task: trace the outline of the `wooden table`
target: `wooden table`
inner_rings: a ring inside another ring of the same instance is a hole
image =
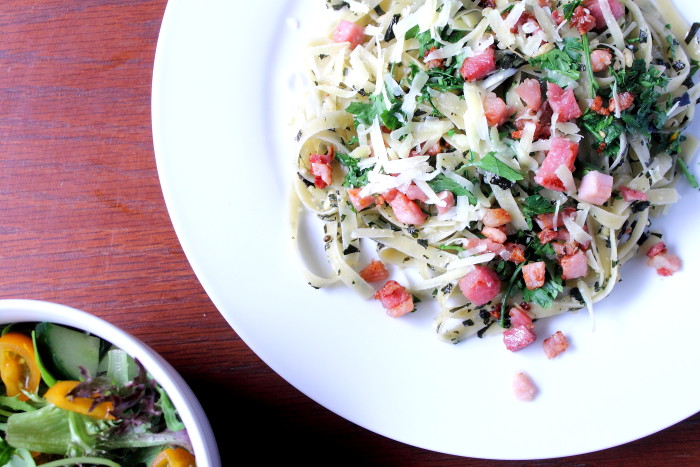
[[[217,435],[224,467],[251,455],[263,460],[333,461],[340,459],[360,465],[498,465],[502,463],[442,455],[402,444],[357,427],[313,402],[275,374],[246,345],[227,324],[202,289],[183,254],[165,208],[154,159],[150,121],[151,73],[165,0],[3,0],[0,11],[0,297],[42,299],[80,308],[115,323],[152,346],[178,369],[201,399]],[[524,463],[518,465],[599,465],[608,463],[631,465],[700,465],[700,414],[670,428],[628,445],[571,458]],[[576,422],[567,419],[564,407],[560,419],[551,421],[565,427]],[[699,388],[678,388],[680,392]]]

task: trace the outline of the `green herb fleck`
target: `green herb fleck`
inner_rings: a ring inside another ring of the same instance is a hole
[[[678,160],[678,165],[682,172],[685,176],[689,184],[696,189],[700,187],[696,178],[689,170],[684,160],[679,157]]]

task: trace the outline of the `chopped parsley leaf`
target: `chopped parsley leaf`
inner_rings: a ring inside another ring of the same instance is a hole
[[[544,308],[548,308],[552,306],[553,302],[559,294],[564,290],[561,276],[555,274],[553,275],[548,270],[549,279],[546,280],[544,286],[531,290],[526,287],[522,287],[521,289],[524,301],[537,303],[539,305]]]
[[[576,8],[582,4],[582,0],[575,0],[568,3],[563,6],[563,10],[564,18],[568,21],[572,20],[573,13]]]
[[[521,208],[521,210],[530,229],[533,229],[532,217],[539,214],[552,213],[555,211],[555,205],[541,195],[536,194],[526,197]]]
[[[542,69],[547,69],[561,74],[571,79],[576,80],[580,79],[580,72],[581,68],[580,63],[581,55],[580,51],[584,49],[580,39],[574,38],[569,38],[564,41],[563,49],[555,48],[544,54],[531,58],[529,62],[531,66]]]
[[[403,115],[401,112],[401,103],[395,98],[390,109],[387,109],[382,94],[369,96],[370,102],[352,102],[345,110],[355,116],[354,122],[355,128],[361,123],[367,125],[371,125],[377,116],[383,125],[390,130],[395,130],[401,127],[402,123],[397,114]]]
[[[341,164],[347,168],[347,172],[342,185],[346,187],[358,188],[368,184],[367,175],[371,168],[371,167],[362,169],[358,167],[359,160],[351,156],[340,153],[336,153],[335,157]]]
[[[593,137],[595,141],[595,149],[605,156],[615,157],[619,151],[619,137],[625,132],[640,135],[648,140],[657,134],[657,130],[665,124],[667,119],[666,110],[657,102],[661,95],[657,89],[664,89],[668,83],[668,79],[652,66],[647,69],[645,61],[641,59],[636,59],[631,66],[618,71],[610,70],[618,84],[618,92],[631,92],[634,96],[634,107],[622,112],[620,120],[613,115],[603,116],[587,108],[582,118],[583,126]],[[659,150],[669,152],[672,142],[667,139],[658,142],[662,146]],[[600,92],[601,97],[611,99],[611,91],[607,89]]]
[[[437,193],[444,191],[450,191],[456,196],[467,196],[471,205],[477,205],[477,200],[474,194],[458,183],[443,174],[440,174],[431,181],[427,182],[431,189]]]
[[[470,164],[477,167],[513,182],[515,182],[523,179],[523,175],[504,163],[502,161],[495,157],[494,152],[490,152],[480,159]]]

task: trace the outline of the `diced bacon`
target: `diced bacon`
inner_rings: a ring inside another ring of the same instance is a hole
[[[320,189],[324,188],[332,183],[332,169],[329,164],[311,163],[311,172],[314,177],[314,185]]]
[[[482,220],[484,226],[491,227],[500,227],[512,221],[511,216],[508,211],[501,208],[494,208],[492,209],[485,209],[484,214]]]
[[[449,211],[453,207],[455,206],[455,199],[454,194],[450,191],[447,190],[437,193],[438,198],[445,202],[445,206],[436,205],[439,214],[443,214]]]
[[[564,242],[569,242],[570,238],[569,232],[568,231],[565,227],[561,227],[556,230],[557,234],[556,240]],[[583,227],[584,231],[587,231],[587,227],[585,224]]]
[[[594,17],[595,21],[594,28],[599,29],[605,28],[607,24],[598,0],[583,0],[583,7],[589,10],[590,14]],[[624,16],[625,8],[618,0],[608,0],[608,4],[615,19],[618,19]]]
[[[430,156],[436,156],[442,152],[442,147],[439,141],[438,141],[427,149],[425,153],[426,154]]]
[[[554,240],[558,237],[558,232],[550,228],[546,228],[537,233],[537,236],[541,244],[544,245]]]
[[[535,112],[539,110],[542,104],[542,96],[540,84],[536,79],[528,78],[516,87],[515,91],[520,98],[524,101],[527,107]]]
[[[663,251],[648,259],[646,264],[656,269],[658,274],[664,276],[669,276],[681,269],[682,265],[680,258],[664,249]]]
[[[552,13],[552,17],[555,22],[558,26],[562,24],[565,20],[563,13],[558,10],[555,9]]]
[[[513,380],[513,389],[515,397],[519,400],[524,401],[532,401],[536,396],[538,391],[531,378],[526,374],[520,371]]]
[[[535,129],[533,137],[533,141],[535,141],[549,137],[551,133],[551,124],[552,110],[548,101],[543,101],[538,112],[528,108],[523,112],[518,115],[514,123],[517,131],[511,132],[511,138],[518,139],[522,137],[522,131],[524,130],[527,123],[535,123]]]
[[[582,177],[578,192],[578,197],[580,201],[584,201],[592,204],[599,205],[603,204],[610,198],[612,193],[613,177],[609,175],[596,171],[590,171]]]
[[[394,214],[398,221],[405,224],[420,225],[424,223],[427,218],[427,214],[422,211],[418,205],[404,194],[397,191],[392,199],[390,200],[386,198],[392,208]]]
[[[535,341],[536,335],[531,327],[527,325],[521,325],[519,326],[511,327],[503,333],[503,337],[504,343],[507,349],[514,352],[520,350]]]
[[[368,282],[376,282],[383,281],[388,279],[389,275],[388,271],[382,262],[373,259],[368,265],[359,272],[360,277]]]
[[[583,243],[573,242],[576,245],[582,250],[584,251],[588,250],[591,244],[591,240],[588,240]],[[584,231],[588,232],[587,226],[585,224],[584,227]],[[570,241],[569,244],[571,244]]]
[[[551,229],[545,229],[538,234],[538,238],[545,243],[551,241],[556,254],[560,256],[570,255],[573,254],[580,249],[586,251],[590,246],[590,239],[581,244],[572,240],[567,229],[562,227],[560,227],[555,231]],[[587,232],[588,230],[585,224],[582,229]]]
[[[484,110],[488,125],[492,127],[497,127],[503,125],[515,112],[515,108],[507,105],[500,97],[497,97],[495,93],[489,93],[485,98],[483,103],[484,105]]]
[[[351,202],[356,211],[358,212],[375,204],[376,198],[371,195],[363,197],[359,194],[362,188],[348,188],[347,192]]]
[[[590,109],[595,112],[599,114],[604,116],[608,116],[610,113],[609,108],[603,105],[603,100],[601,96],[596,96],[591,104]]]
[[[632,189],[625,186],[620,186],[619,189],[620,193],[625,201],[629,202],[636,201],[646,201],[648,198],[646,193],[644,192]]]
[[[575,251],[569,252],[567,249],[565,244],[558,242],[553,242],[551,245],[555,252],[558,257],[564,256],[575,253]]]
[[[444,68],[444,64],[445,60],[443,59],[431,59],[433,60],[428,60],[424,63],[426,63],[426,67],[430,69],[435,68],[440,68],[440,69]],[[425,51],[424,58],[425,58],[431,53],[438,49],[435,47],[431,47],[430,49]]]
[[[332,183],[332,169],[330,164],[334,157],[335,150],[334,146],[330,146],[326,154],[310,154],[309,157],[310,168],[311,174],[315,176],[314,183],[315,187],[320,189],[324,188]]]
[[[400,317],[413,311],[415,308],[413,297],[409,298],[411,299],[405,301],[394,307],[387,309],[386,313],[390,316],[396,318]]]
[[[611,113],[616,111],[619,105],[619,110],[623,111],[631,107],[634,102],[634,95],[630,92],[623,92],[618,94],[616,103],[615,99],[610,99],[608,109]]]
[[[586,241],[584,244],[580,244],[574,241],[570,241],[567,237],[567,239],[562,241],[555,241],[550,244],[558,257],[570,256],[580,251],[586,251],[590,246],[590,240]],[[568,238],[568,231],[566,234]]]
[[[558,85],[551,82],[547,82],[547,98],[554,112],[558,113],[558,122],[567,122],[572,119],[580,117],[582,114],[581,110],[575,97],[573,89],[564,90]]]
[[[350,48],[354,49],[357,45],[361,44],[364,38],[364,28],[358,24],[345,20],[341,20],[338,24],[333,34],[332,39],[336,43],[349,42],[350,44]]]
[[[427,148],[423,154],[423,155],[434,156],[439,155],[442,151],[442,147],[439,141]],[[421,151],[419,151],[414,149],[409,152],[409,157],[413,157],[421,155],[422,150],[424,146],[421,146]]]
[[[384,201],[390,204],[399,192],[397,188],[393,188],[388,191],[382,194],[381,196]]]
[[[509,311],[509,315],[511,327],[525,326],[532,327],[533,320],[532,316],[519,306],[514,306]]]
[[[483,52],[477,55],[465,58],[460,69],[460,73],[464,80],[471,82],[482,79],[492,72],[496,70],[495,52],[493,47],[489,47]]]
[[[497,254],[501,254],[504,250],[504,245],[495,242],[487,238],[483,239],[475,238],[470,238],[462,241],[462,246],[466,249],[471,249],[478,248],[483,251]]]
[[[551,146],[543,162],[537,171],[535,177],[535,181],[542,186],[551,190],[563,192],[565,188],[563,183],[555,172],[561,165],[565,165],[569,170],[573,172],[575,162],[578,152],[578,143],[562,138],[553,138],[551,141]]]
[[[460,289],[464,296],[476,306],[482,305],[487,303],[496,297],[500,291],[501,283],[499,278],[495,271],[485,266],[476,265],[473,270],[460,279],[459,284]]]
[[[596,18],[587,11],[587,10],[580,6],[579,6],[574,9],[571,19],[571,27],[576,28],[580,35],[586,34],[589,31],[596,27]]]
[[[546,269],[544,261],[537,261],[539,262],[530,263],[522,266],[522,272],[526,287],[530,290],[534,290],[543,286],[545,282],[545,275]]]
[[[587,274],[588,270],[587,258],[584,252],[579,250],[573,254],[567,255],[559,258],[559,263],[562,268],[562,277],[564,280],[573,279],[585,276]]]
[[[558,331],[550,337],[545,339],[543,343],[544,351],[548,359],[551,359],[563,352],[568,348],[568,343],[565,337],[561,331]]]
[[[414,307],[413,297],[404,287],[394,280],[390,280],[379,290],[378,290],[374,296],[375,299],[379,299],[382,305],[390,316],[395,317],[401,316],[412,311]]]
[[[424,202],[428,200],[428,197],[416,184],[412,183],[404,190],[404,193],[408,199],[412,200],[416,200]]]
[[[333,158],[334,154],[334,149],[335,148],[331,147],[326,154],[310,154],[309,159],[310,163],[330,164]]]
[[[605,70],[611,65],[612,61],[612,56],[610,52],[606,50],[602,49],[598,49],[591,52],[591,68],[593,72],[600,72]]]
[[[412,296],[406,290],[404,286],[393,280],[389,280],[375,293],[374,298],[379,299],[383,307],[388,309],[392,308],[409,299]]]
[[[506,233],[500,229],[495,227],[484,227],[481,232],[483,235],[494,242],[502,244],[506,241],[507,237]]]
[[[521,27],[529,23],[532,29],[527,29],[529,35],[534,34],[536,30],[541,30],[540,25],[534,15],[528,11],[524,11],[520,16],[515,24],[510,30],[513,34],[517,34]],[[507,16],[508,18],[508,13],[503,13],[504,20]]]
[[[505,249],[509,256],[506,259],[505,254],[501,253],[501,257],[506,260],[513,262],[517,264],[524,262],[526,258],[524,257],[525,246],[520,244],[509,242],[504,245]]]
[[[665,251],[666,249],[665,242],[661,241],[655,244],[648,250],[646,255],[650,258],[652,258]]]
[[[495,8],[496,6],[495,1],[497,0],[480,0],[479,5],[484,8]]]
[[[540,214],[535,217],[535,221],[541,229],[552,229],[557,228],[564,225],[564,218],[573,216],[576,212],[575,208],[570,207],[559,211],[555,218],[554,213],[550,213]]]

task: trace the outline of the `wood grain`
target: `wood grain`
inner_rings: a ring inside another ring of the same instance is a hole
[[[656,434],[617,448],[570,458],[517,463],[467,459],[408,446],[367,431],[320,407],[271,371],[232,330],[210,302],[190,268],[172,228],[161,193],[154,159],[150,121],[151,73],[158,34],[166,0],[122,0],[6,0],[0,3],[0,298],[30,298],[53,301],[86,310],[126,329],[156,349],[179,370],[202,400],[216,433],[225,467],[252,456],[261,461],[298,461],[370,465],[658,465],[700,465],[700,414]],[[559,420],[551,420],[576,437],[576,421],[567,419],[564,406]]]

